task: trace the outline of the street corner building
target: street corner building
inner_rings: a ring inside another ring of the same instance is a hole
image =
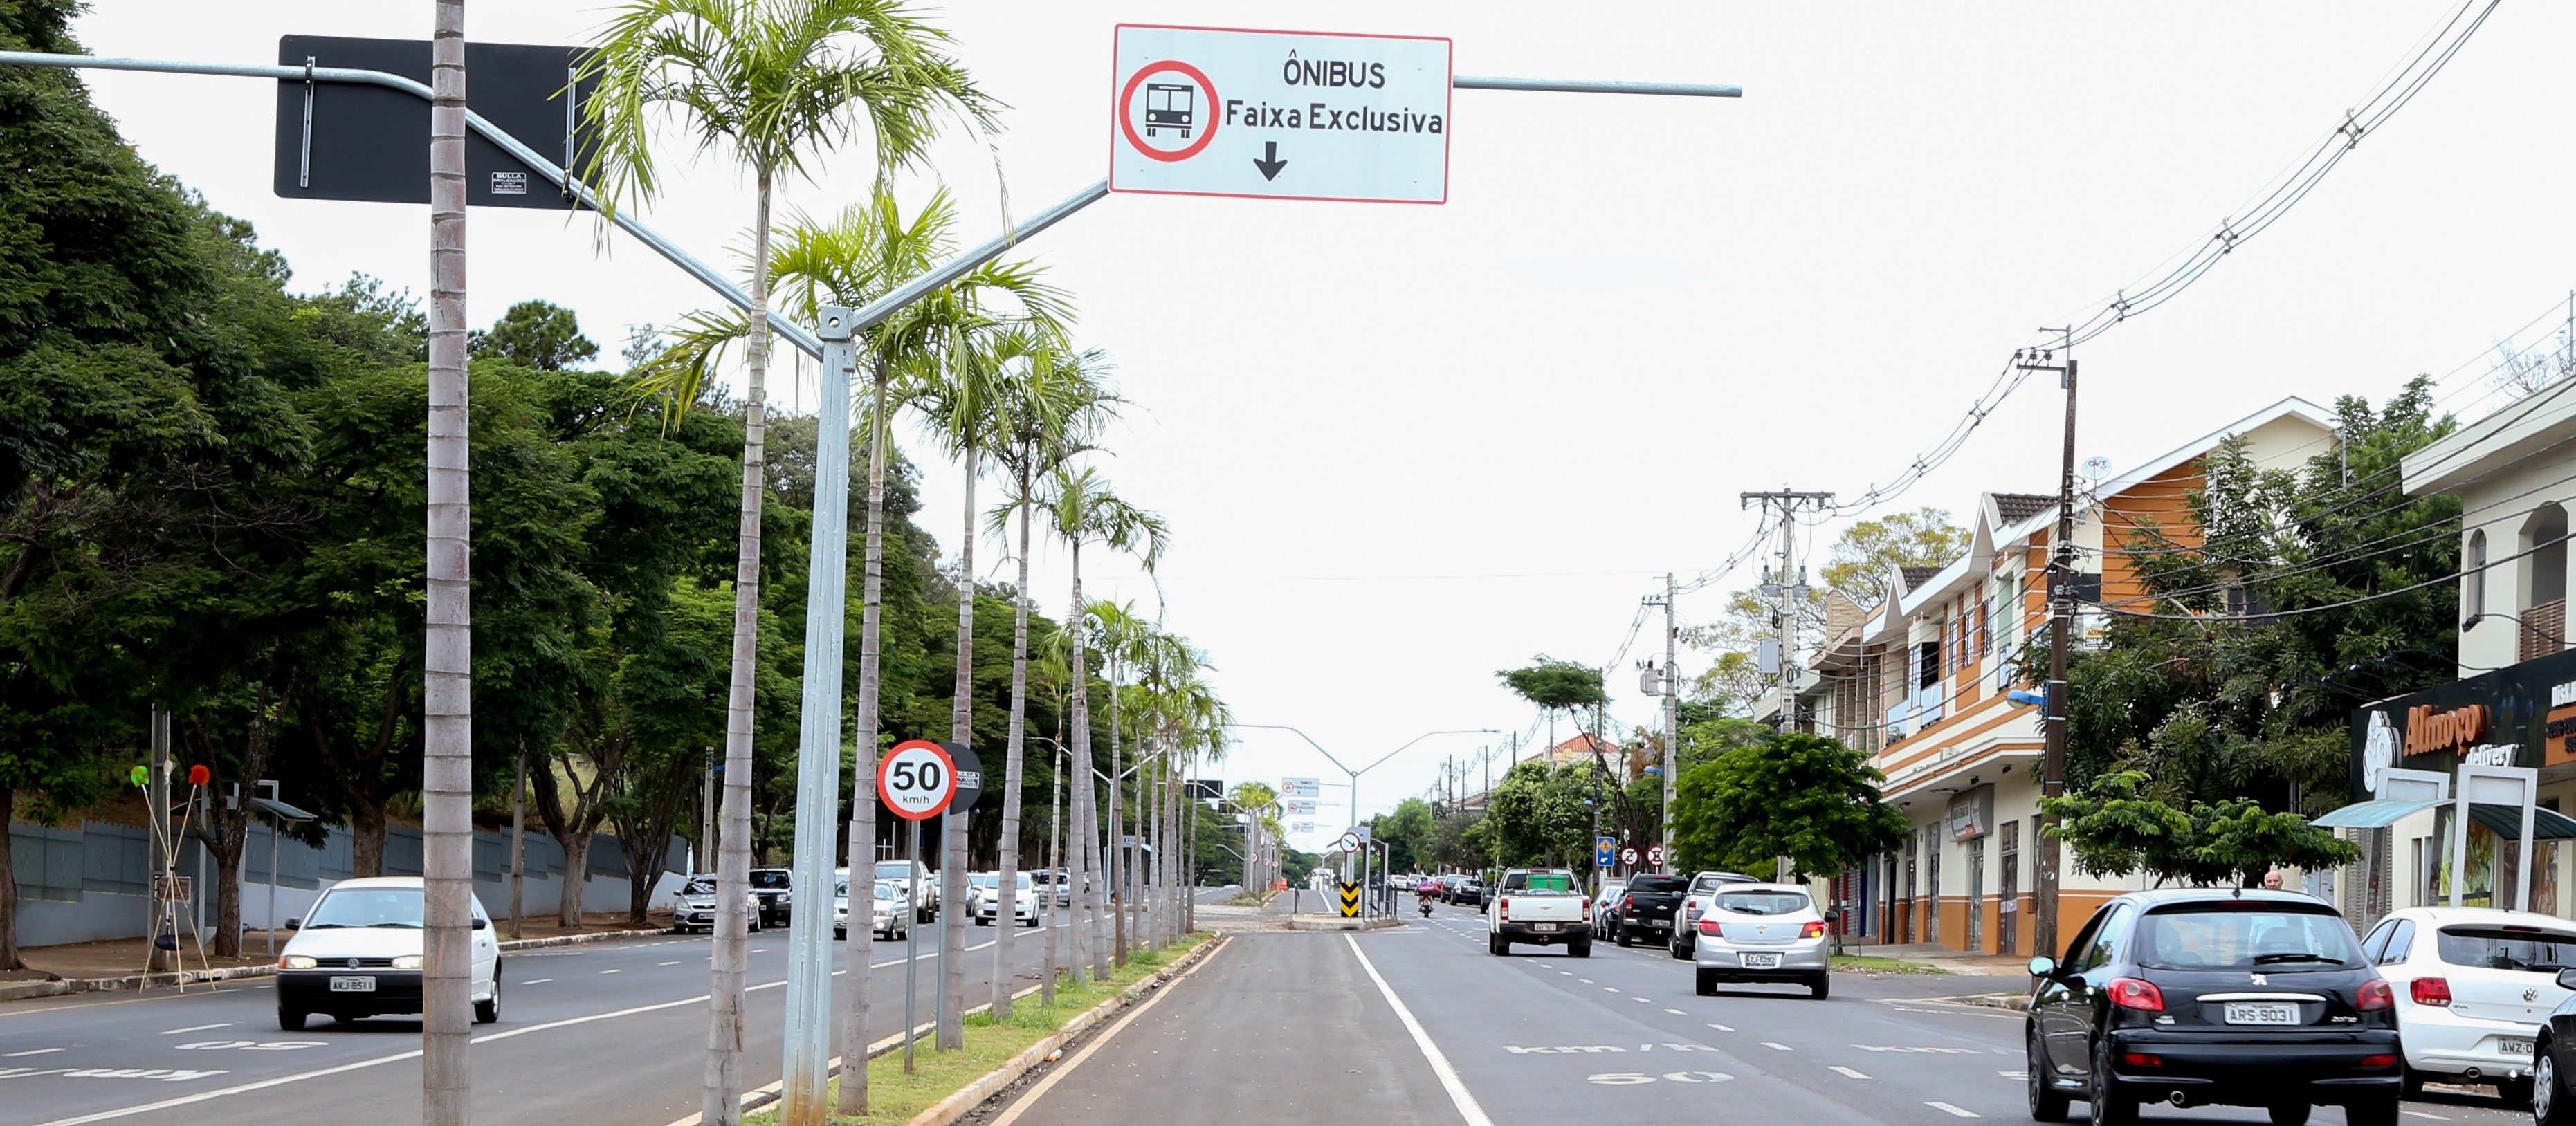
[[[1967,552],[1945,566],[1896,568],[1881,606],[1863,608],[1838,594],[1827,596],[1825,644],[1801,671],[1792,726],[1864,749],[1887,778],[1883,793],[1912,823],[1904,846],[1833,879],[1821,893],[1850,906],[1835,925],[1853,942],[1893,945],[1930,944],[1963,953],[2033,954],[2033,885],[2043,733],[2040,698],[2011,659],[2047,626],[2046,568],[2054,549],[2059,499],[2052,493],[1988,492],[1978,499]],[[2335,417],[2322,407],[2290,397],[2078,493],[2073,536],[2078,605],[2141,596],[2145,586],[2127,555],[2107,551],[2151,523],[2166,538],[2197,542],[2188,496],[2202,486],[2204,459],[2234,438],[2259,468],[2292,468],[2335,446]],[[2099,878],[2068,864],[2061,873],[2061,918],[2082,919],[2117,894],[2144,886],[2137,878]],[[2076,615],[2076,646],[2100,645],[2107,624],[2099,611]]]

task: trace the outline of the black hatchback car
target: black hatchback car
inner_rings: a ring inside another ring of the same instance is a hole
[[[2390,986],[2365,959],[2350,926],[2332,907],[2307,895],[2257,890],[2191,889],[2130,893],[2105,904],[2075,935],[2063,963],[2042,955],[2029,963],[2035,979],[2026,1034],[2028,1097],[2034,1119],[2063,1122],[2072,1100],[2085,1100],[2095,1124],[2132,1122],[2143,1104],[2264,1106],[2281,1126],[2305,1123],[2314,1104],[2343,1105],[2351,1126],[2392,1126],[2398,1118],[2402,1064]]]

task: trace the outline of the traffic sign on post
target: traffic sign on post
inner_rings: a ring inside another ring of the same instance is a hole
[[[910,740],[892,747],[881,761],[877,779],[878,795],[892,814],[910,821],[923,821],[944,811],[957,793],[957,770],[949,753],[938,744],[924,740]]]
[[[1648,847],[1645,856],[1646,862],[1650,867],[1660,868],[1664,866],[1666,854],[1665,847],[1659,844]]]
[[[1608,836],[1597,837],[1593,864],[1597,868],[1610,868],[1614,862],[1617,845],[1616,838]]]
[[[1444,38],[1314,33],[1123,24],[1116,29],[1110,191],[1438,204],[1446,201],[1452,43]]]
[[[1623,865],[1633,867],[1639,862],[1640,855],[1636,847],[1631,846],[1621,849],[1619,856],[1619,862]]]

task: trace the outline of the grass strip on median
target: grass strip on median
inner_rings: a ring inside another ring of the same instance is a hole
[[[1907,974],[1946,975],[1953,972],[1929,963],[1867,955],[1836,954],[1830,957],[1831,968],[1840,971],[1886,974]]]
[[[1164,948],[1159,957],[1139,951],[1106,982],[1060,980],[1053,1008],[1038,1004],[1032,995],[1015,1003],[1013,1016],[999,1021],[989,1011],[970,1013],[965,1019],[965,1047],[958,1051],[917,1050],[915,1071],[908,1075],[903,1071],[899,1048],[875,1056],[868,1062],[870,1114],[860,1117],[831,1116],[834,1126],[891,1126],[914,1121],[919,1115],[1013,1061],[1016,1056],[1056,1034],[1077,1017],[1101,1008],[1214,936],[1202,931]],[[775,1104],[744,1117],[745,1126],[775,1126],[781,1113]],[[827,1103],[837,1097],[837,1076],[826,1094]]]

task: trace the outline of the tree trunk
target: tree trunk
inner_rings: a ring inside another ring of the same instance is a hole
[[[1101,924],[1103,874],[1099,872],[1098,822],[1092,812],[1092,770],[1086,646],[1082,629],[1085,612],[1079,565],[1080,543],[1077,535],[1071,547],[1073,603],[1066,625],[1070,639],[1070,678],[1072,682],[1072,748],[1069,770],[1074,782],[1072,823],[1080,843],[1072,850],[1078,866],[1083,868],[1083,880],[1077,884],[1080,905],[1076,926],[1090,930],[1076,935],[1077,965],[1086,958],[1092,963],[1095,980],[1107,980],[1110,970],[1105,946],[1107,937]]]
[[[944,818],[941,875],[943,909],[940,924],[944,934],[940,974],[945,1003],[935,1041],[941,1050],[960,1050],[963,1046],[963,1017],[967,958],[963,956],[967,910],[960,909],[966,904],[967,833],[970,810],[952,810]],[[974,550],[977,536],[976,481],[979,472],[978,451],[970,432],[963,449],[964,497],[957,615],[958,619],[951,738],[957,745],[972,747],[973,690],[972,665],[975,588]],[[1004,905],[995,921],[1007,927],[1007,899],[996,900]],[[1007,896],[1007,889],[996,888],[998,896]]]
[[[471,633],[466,260],[465,120],[467,112],[463,0],[436,0],[432,65],[431,191],[432,257],[428,371],[426,630],[424,642],[422,800],[426,923],[422,1007],[423,1122],[429,1126],[462,1126],[470,1120],[470,1047],[472,824]]]
[[[509,938],[515,941],[522,936],[524,876],[524,847],[527,780],[525,740],[523,736],[519,741],[514,763],[514,782],[509,871]]]
[[[19,890],[14,877],[14,855],[7,828],[14,815],[16,787],[0,782],[0,971],[16,971],[24,968],[17,943],[16,928],[19,899]]]
[[[1112,966],[1123,967],[1126,963],[1129,947],[1127,905],[1131,894],[1132,868],[1127,862],[1130,852],[1125,837],[1120,796],[1123,779],[1121,735],[1121,660],[1114,652],[1110,657],[1109,735],[1110,761],[1108,770],[1107,859],[1112,881]]]
[[[854,779],[848,849],[852,910],[861,903],[860,888],[865,885],[873,902],[877,798],[875,787],[879,722],[882,597],[883,526],[886,472],[887,372],[872,366],[872,404],[868,416],[868,476],[858,699],[854,717]],[[857,940],[854,933],[844,950],[846,980],[840,1026],[843,1045],[869,1044],[868,1026],[873,942]],[[841,1068],[835,1108],[839,1115],[855,1117],[868,1113],[867,1067],[861,1064]]]
[[[997,851],[998,892],[1007,901],[1014,896],[1020,867],[1022,824],[1023,749],[1025,730],[1029,604],[1030,541],[1029,474],[1022,472],[1019,483],[1019,535],[1014,606],[1013,673],[1007,735],[1001,837]],[[1015,983],[1013,949],[1018,928],[1014,913],[996,919],[1000,924],[995,946],[991,1006],[996,1019],[1008,1019],[1012,1014],[1012,994]]]
[[[1042,1006],[1053,1007],[1058,964],[1058,925],[1069,912],[1057,910],[1055,890],[1068,889],[1070,885],[1058,883],[1042,897],[1040,917],[1045,933],[1045,966],[1042,978]],[[1057,881],[1061,862],[1058,846],[1061,830],[1060,800],[1063,793],[1063,752],[1059,740],[1054,760],[1056,765],[1050,789],[1050,813],[1046,865],[1051,883]],[[10,885],[6,893],[14,899],[14,885]],[[5,851],[0,851],[0,860],[5,860]]]
[[[353,801],[349,817],[351,837],[351,872],[356,879],[383,876],[383,861],[387,829],[386,811],[381,803],[367,800]]]
[[[588,872],[588,857],[595,834],[586,830],[555,835],[564,857],[564,870],[558,908],[558,926],[567,931],[577,931],[583,927],[583,902]]]
[[[710,965],[711,987],[701,1118],[705,1126],[736,1126],[740,1119],[748,887],[750,862],[754,716],[765,459],[765,378],[769,352],[768,291],[773,170],[764,166],[757,171],[750,328],[746,364],[743,462],[733,631],[726,731],[722,838],[718,872],[718,915]]]

